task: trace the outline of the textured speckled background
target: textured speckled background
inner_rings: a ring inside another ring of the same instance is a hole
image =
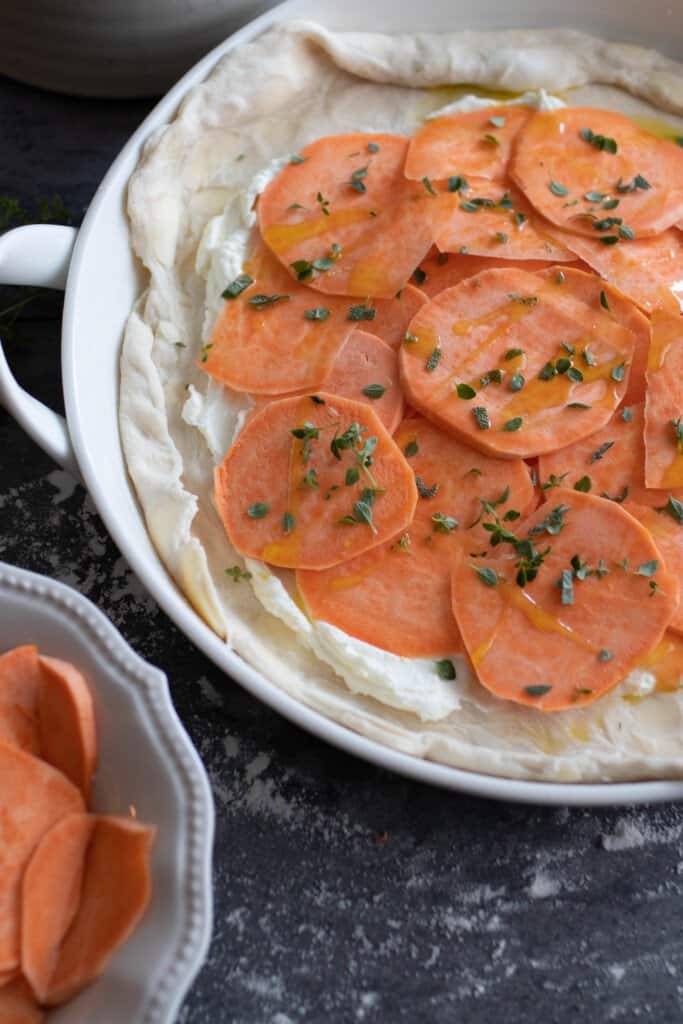
[[[182,1024],[289,1024],[296,1022],[427,1022],[468,1024],[643,1020],[663,1024],[683,1021],[683,809],[676,806],[608,811],[543,810],[475,801],[403,781],[329,749],[255,702],[195,651],[150,599],[110,541],[87,495],[34,446],[0,409],[0,558],[67,582],[98,603],[140,653],[167,671],[176,705],[209,770],[217,805],[215,864],[216,922],[210,956],[179,1017]],[[90,101],[54,96],[0,79],[0,190],[36,212],[39,199],[60,193],[78,223],[107,166],[151,105],[145,101]],[[6,351],[23,385],[54,406],[61,404],[58,362],[60,297],[48,292],[26,310]],[[16,291],[0,288],[0,309],[16,300]]]

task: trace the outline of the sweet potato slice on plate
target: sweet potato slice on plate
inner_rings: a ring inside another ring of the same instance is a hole
[[[683,488],[683,316],[660,309],[654,312],[652,318],[652,339],[647,369],[647,389],[645,405],[645,483],[648,488]]]
[[[79,909],[63,941],[45,1001],[46,1005],[58,1005],[71,998],[100,975],[114,952],[129,938],[145,912],[151,895],[150,852],[156,830],[125,818],[97,816],[86,856]]]
[[[96,821],[95,817],[81,813],[75,813],[63,817],[42,837],[25,870],[22,885],[21,912],[21,970],[39,1002],[44,1002],[48,995],[49,985],[58,961],[62,941],[79,909],[86,853]]]
[[[42,1010],[38,1005],[28,983],[22,977],[18,977],[0,989],[0,1024],[42,1024],[45,1018]]]
[[[572,294],[597,311],[599,309],[607,311],[617,323],[624,325],[634,333],[635,345],[627,390],[623,400],[626,405],[643,401],[645,394],[645,375],[650,344],[650,322],[634,303],[613,286],[600,280],[596,275],[572,266],[561,266],[545,272],[540,275],[559,286],[568,282],[572,290]]]
[[[19,965],[20,900],[21,882],[25,867],[42,837],[54,824],[67,814],[84,810],[83,798],[77,788],[59,772],[46,763],[8,744],[0,743],[0,869],[0,971],[12,970]]]
[[[262,238],[289,272],[297,273],[297,266],[322,260],[331,263],[326,271],[313,274],[307,282],[311,288],[323,293],[360,297],[390,298],[403,287],[432,244],[437,197],[421,183],[407,180],[403,172],[409,140],[399,135],[355,133],[324,137],[310,144],[271,181],[259,197],[257,209]]]
[[[642,403],[620,408],[600,430],[557,451],[542,455],[539,459],[538,473],[540,482],[548,499],[553,500],[555,492],[553,481],[560,481],[564,488],[576,488],[592,494],[610,498],[620,503],[631,503],[656,508],[664,508],[670,495],[683,502],[683,489],[670,490],[646,488],[644,479],[645,455],[643,434],[644,426],[644,409]]]
[[[519,261],[486,256],[477,256],[466,253],[441,253],[434,248],[419,266],[420,289],[431,299],[447,288],[452,287],[469,277],[473,276],[484,270],[495,269],[523,269],[529,272],[537,272],[555,265],[553,261],[539,260],[528,260],[520,267]]]
[[[683,634],[683,503],[668,498],[665,505],[657,509],[651,506],[640,505],[630,502],[624,507],[647,529],[656,545],[667,568],[679,582],[679,598],[669,628],[679,634]]]
[[[510,174],[536,209],[555,225],[592,238],[618,240],[656,235],[678,223],[683,214],[683,149],[672,142],[650,134],[624,115],[610,111],[588,108],[563,108],[555,111],[539,111],[533,114],[517,135],[509,170]]]
[[[677,582],[662,563],[660,554],[647,530],[618,504],[587,494],[558,490],[553,503],[539,507],[517,532],[520,543],[500,543],[492,557],[472,559],[464,549],[456,553],[452,581],[453,611],[479,682],[498,697],[545,711],[556,711],[595,701],[623,679],[632,667],[659,643],[672,618],[677,600]]]
[[[420,181],[425,176],[433,180],[469,175],[500,182],[504,180],[514,140],[519,131],[532,115],[531,109],[521,105],[498,105],[465,112],[457,111],[427,120],[411,139],[405,165],[405,173],[408,178]]]
[[[523,270],[487,270],[441,293],[421,309],[411,323],[400,356],[401,377],[409,403],[480,450],[504,457],[530,457],[559,448],[590,434],[604,425],[625,394],[635,342],[633,331],[615,321],[607,309],[594,308],[575,295],[571,281],[544,280]]]
[[[525,262],[531,260],[573,261],[577,258],[557,237],[547,232],[546,223],[537,213],[522,193],[507,182],[495,185],[483,179],[468,178],[466,185],[457,192],[439,191],[439,220],[435,238],[436,247],[442,252],[485,256]]]
[[[311,618],[329,623],[358,639],[404,657],[428,657],[452,653],[462,648],[458,632],[450,610],[450,553],[463,534],[473,551],[485,545],[488,534],[473,524],[481,516],[484,500],[494,504],[499,516],[525,514],[535,502],[529,473],[522,460],[497,460],[477,452],[423,418],[414,416],[405,419],[394,436],[417,478],[420,496],[413,520],[403,534],[366,553],[325,571],[298,571],[297,585]]]
[[[569,248],[598,274],[617,288],[648,314],[659,304],[661,293],[674,297],[683,309],[683,232],[673,228],[653,237],[635,239],[608,246],[596,239],[568,232],[555,232],[554,237]]]
[[[37,700],[44,680],[44,676],[36,646],[26,645],[11,650],[0,656],[0,740],[14,745],[31,754],[39,754],[40,744],[36,713]]]
[[[216,501],[225,529],[236,550],[281,567],[323,569],[360,554],[408,527],[418,498],[412,471],[380,419],[369,406],[320,391],[315,395],[288,398],[273,402],[248,422],[215,474]]]
[[[92,695],[87,682],[81,672],[69,663],[59,659],[43,656],[40,661],[46,676],[38,699],[38,718],[40,741],[40,756],[63,774],[83,793],[84,799],[88,799],[92,777],[95,771],[97,759],[97,742],[95,718]]]

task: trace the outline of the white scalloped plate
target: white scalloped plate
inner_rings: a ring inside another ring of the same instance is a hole
[[[173,708],[165,675],[136,655],[105,616],[80,594],[53,580],[0,563],[0,651],[24,643],[35,643],[43,653],[73,661],[87,676],[95,699],[100,745],[100,761],[93,792],[92,809],[102,812],[136,816],[159,827],[152,860],[153,896],[149,909],[132,938],[113,958],[103,976],[74,1000],[49,1015],[52,1024],[170,1024],[205,957],[211,935],[212,913],[211,860],[214,820],[213,800],[204,768]]]

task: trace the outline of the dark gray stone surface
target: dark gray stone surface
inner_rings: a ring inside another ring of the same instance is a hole
[[[297,1022],[499,1022],[651,1021],[661,1024],[683,1021],[683,811],[678,806],[598,811],[537,809],[488,803],[430,789],[384,773],[321,744],[253,700],[189,645],[144,591],[107,536],[89,498],[30,442],[0,409],[0,558],[65,581],[99,604],[141,654],[167,671],[178,710],[208,767],[216,797],[215,934],[209,957],[180,1014],[182,1024],[293,1024]],[[85,101],[51,95],[0,79],[0,192],[20,199],[35,212],[39,198],[60,193],[78,221],[112,158],[150,106],[145,102]],[[23,384],[54,406],[61,404],[58,365],[60,298],[50,293],[26,308],[7,352]],[[12,302],[15,292],[0,288],[0,309]]]

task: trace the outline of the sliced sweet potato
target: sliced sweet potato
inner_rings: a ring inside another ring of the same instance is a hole
[[[673,692],[680,689],[683,678],[683,638],[675,632],[667,629],[662,640],[651,652],[638,662],[637,668],[649,673],[654,677],[655,685],[655,692]],[[638,701],[643,698],[636,695],[629,698],[634,701]]]
[[[569,248],[595,271],[649,314],[659,303],[662,290],[674,296],[683,309],[683,234],[674,227],[652,238],[638,238],[632,241],[607,246],[599,240],[568,232],[555,232],[554,237]]]
[[[355,133],[321,138],[304,148],[294,163],[287,164],[260,195],[257,210],[262,238],[289,272],[296,272],[298,261],[330,260],[330,268],[312,275],[307,284],[318,292],[359,297],[390,298],[404,286],[432,244],[437,199],[423,183],[406,180],[403,171],[409,139],[399,135]]]
[[[614,287],[602,281],[594,274],[585,272],[579,268],[562,266],[540,273],[544,278],[559,287],[569,281],[574,295],[595,310],[602,309],[607,311],[615,321],[625,326],[632,331],[635,339],[635,346],[632,363],[630,368],[628,388],[623,400],[626,405],[642,402],[645,396],[645,378],[650,342],[650,324],[648,318],[638,309],[634,303]]]
[[[43,656],[39,659],[46,676],[38,698],[38,720],[40,740],[40,756],[64,775],[80,790],[87,801],[97,761],[97,740],[95,718],[92,695],[87,682],[82,673],[71,664],[59,659]]]
[[[673,142],[658,137],[637,126],[630,118],[612,111],[584,108],[563,108],[558,110],[535,112],[518,133],[509,167],[510,174],[536,209],[555,225],[594,238],[631,239],[656,235],[676,224],[683,215],[683,150]]]
[[[19,973],[19,969],[11,969],[4,971],[0,972],[0,989],[7,985],[17,977]]]
[[[85,860],[96,819],[80,812],[64,816],[42,837],[27,866],[23,877],[21,903],[21,969],[37,1000],[43,1003],[48,995],[49,985],[57,964],[62,941],[73,921],[79,908]]]
[[[349,336],[336,357],[330,373],[320,387],[328,393],[367,404],[379,417],[389,432],[393,433],[401,420],[403,409],[403,397],[398,369],[398,359],[397,352],[375,335],[365,331],[355,330]],[[248,417],[252,418],[270,403],[289,396],[258,396]]]
[[[493,557],[473,559],[464,551],[456,553],[452,580],[453,612],[479,681],[497,697],[547,711],[556,711],[596,701],[627,675],[630,669],[659,643],[673,615],[677,599],[677,582],[662,563],[660,554],[646,529],[618,504],[584,493],[556,490],[552,509],[547,503],[530,516],[517,533],[524,546],[501,542]],[[529,565],[536,563],[538,552],[543,557],[534,579],[528,579]]]
[[[350,301],[332,296],[324,301],[303,282],[298,282],[282,267],[264,244],[258,241],[244,268],[246,288],[233,297],[227,297],[207,343],[202,350],[198,365],[215,379],[239,391],[268,395],[317,387],[329,371],[339,350],[354,327],[354,322],[349,319]]]
[[[667,500],[665,505],[658,508],[628,502],[626,506],[629,512],[647,529],[656,545],[667,568],[679,582],[679,597],[673,617],[668,628],[678,633],[683,633],[683,508]]]
[[[537,213],[522,193],[507,181],[496,185],[484,179],[469,178],[467,186],[457,192],[439,191],[439,221],[435,239],[436,246],[442,252],[483,256],[519,261],[537,260],[574,261],[576,256],[567,247],[546,231],[546,223]]]
[[[316,396],[291,397],[272,403],[248,422],[215,474],[215,492],[218,509],[231,542],[242,553],[282,567],[323,569],[358,555],[405,529],[412,519],[418,497],[411,469],[374,411],[369,406],[320,391]]]
[[[633,332],[615,321],[607,309],[591,307],[575,295],[571,280],[558,284],[522,270],[486,270],[441,293],[420,310],[409,326],[409,336],[400,353],[400,370],[407,399],[411,405],[479,449],[495,455],[530,457],[567,445],[600,429],[625,395],[635,342]]]
[[[45,1018],[43,1012],[36,1002],[30,987],[22,977],[18,977],[0,989],[0,1024],[42,1024]]]
[[[43,674],[36,646],[27,645],[15,648],[0,656],[0,740],[15,745],[31,754],[38,754],[40,745],[36,714],[37,699],[43,680]]]
[[[62,774],[46,763],[12,745],[0,742],[0,874],[0,971],[14,970],[19,964],[20,895],[23,872],[40,839],[56,822],[69,813],[85,810],[81,794]]]
[[[452,177],[473,176],[501,182],[505,177],[514,139],[532,114],[530,108],[519,105],[498,105],[467,112],[455,112],[427,120],[411,139],[405,165],[405,173],[408,178],[420,181],[425,176],[433,180]]]
[[[410,284],[404,286],[394,297],[387,299],[374,299],[369,304],[375,311],[375,317],[364,325],[370,330],[393,348],[398,348],[402,342],[409,323],[421,307],[427,301],[427,297],[420,288]]]
[[[480,525],[472,526],[481,515],[484,500],[494,503],[500,517],[513,510],[525,515],[535,500],[528,470],[521,460],[496,460],[477,452],[422,418],[413,416],[405,419],[394,437],[419,481],[420,495],[413,521],[402,535],[349,561],[323,571],[298,571],[297,585],[310,617],[322,620],[367,643],[404,657],[428,657],[449,654],[461,649],[458,631],[450,611],[450,552],[462,534],[473,551],[487,543],[488,535]]]
[[[621,503],[641,505],[656,508],[665,506],[671,493],[678,500],[683,500],[683,489],[661,490],[646,488],[644,480],[645,450],[643,437],[644,425],[644,405],[625,406],[614,413],[606,425],[593,434],[557,451],[542,455],[539,460],[539,479],[547,498],[553,500],[555,492],[551,481],[561,481],[563,487],[582,489],[592,494],[610,498]]]
[[[150,853],[156,830],[125,818],[97,816],[86,856],[79,908],[62,944],[45,1001],[47,1005],[58,1005],[71,998],[100,975],[113,954],[131,935],[147,908],[151,894]]]
[[[440,253],[434,248],[419,266],[421,290],[430,298],[472,276],[483,270],[507,268],[520,269],[519,261],[458,253]],[[529,272],[536,272],[555,265],[552,261],[527,260],[521,268]]]
[[[683,488],[683,316],[672,314],[666,310],[654,310],[652,318],[652,339],[647,369],[647,389],[645,405],[645,485],[652,488]]]

